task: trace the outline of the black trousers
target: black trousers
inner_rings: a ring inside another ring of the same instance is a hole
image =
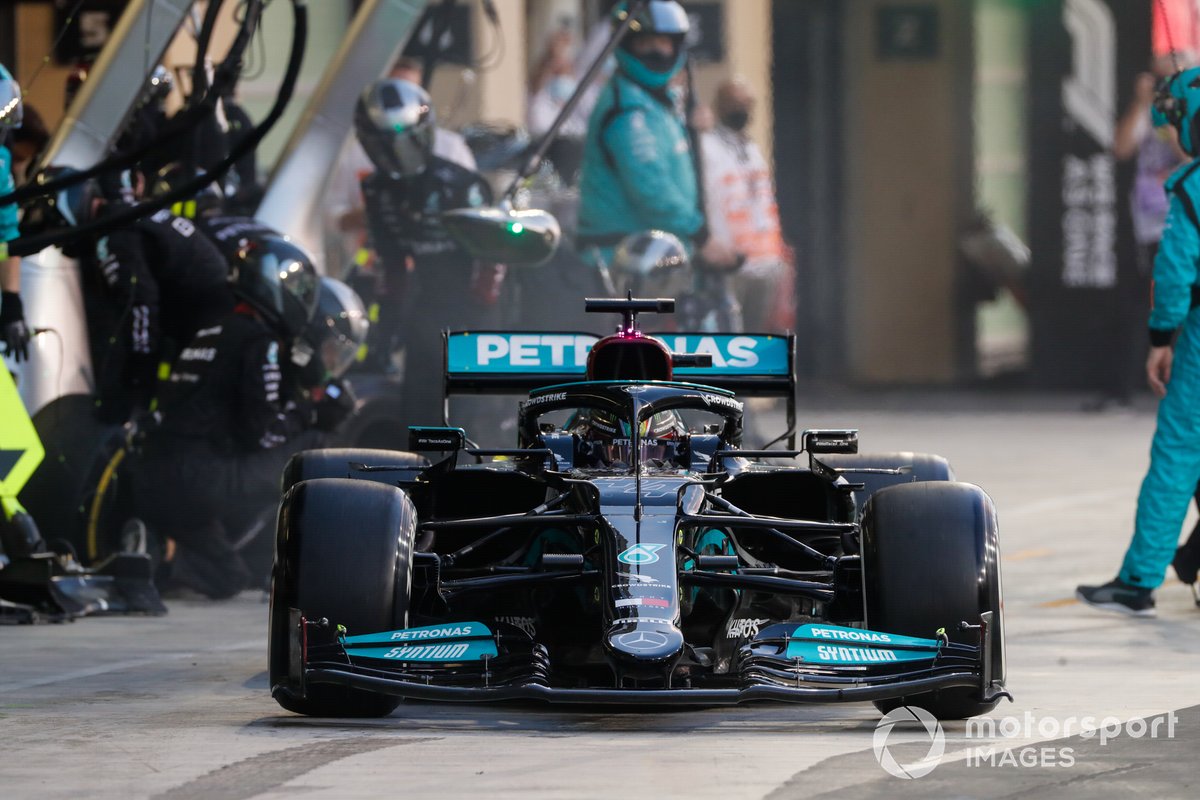
[[[280,494],[280,475],[292,453],[323,445],[323,433],[309,430],[278,448],[248,453],[226,454],[217,452],[206,443],[189,440],[159,440],[149,443],[132,465],[135,512],[157,537],[174,539],[177,546],[175,557],[162,573],[170,583],[183,585],[216,599],[229,598],[244,589],[265,584],[263,543],[256,538],[247,542],[246,531],[278,505]],[[274,527],[268,524],[259,536],[274,537]]]

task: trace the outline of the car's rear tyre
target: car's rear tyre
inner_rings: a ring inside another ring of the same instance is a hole
[[[269,617],[269,676],[273,696],[284,709],[309,716],[370,717],[388,715],[401,701],[397,698],[331,685],[309,684],[303,694],[288,676],[291,641],[288,609],[297,608],[308,620],[328,619],[332,624],[345,626],[351,636],[406,627],[411,579],[411,550],[418,520],[413,505],[403,490],[378,483],[346,479],[318,479],[300,482],[285,494],[280,508]]]
[[[1005,672],[1001,582],[996,517],[993,501],[976,485],[953,482],[926,482],[899,485],[879,490],[869,501],[863,519],[863,566],[866,625],[870,630],[932,639],[939,628],[944,628],[951,641],[975,645],[980,641],[976,630],[959,631],[958,624],[964,621],[978,626],[982,612],[992,612],[993,652],[983,654],[990,662],[992,680],[1003,681]],[[874,703],[884,713],[902,705],[921,706],[940,719],[961,719],[988,713],[998,701],[983,702],[977,688],[953,688]]]
[[[845,478],[852,483],[864,484],[863,490],[855,491],[855,502],[860,519],[869,498],[876,492],[886,487],[908,483],[931,481],[953,481],[955,477],[949,462],[941,456],[925,453],[903,452],[890,453],[830,454],[820,456],[821,461],[831,467],[845,471]],[[892,474],[876,472],[854,472],[862,469],[879,470],[904,470],[899,474]]]
[[[286,492],[293,486],[303,481],[325,478],[352,478],[356,480],[373,481],[393,485],[417,471],[429,466],[429,459],[413,452],[362,448],[328,448],[324,449],[302,451],[293,455],[284,468],[281,481],[281,492]],[[397,467],[402,469],[370,471],[356,469],[354,465],[364,465],[368,467]]]

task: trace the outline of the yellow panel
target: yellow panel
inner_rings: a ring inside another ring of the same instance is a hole
[[[13,451],[22,453],[15,463],[5,474],[0,474],[0,497],[15,497],[44,458],[44,450],[36,431],[19,395],[11,375],[6,367],[0,365],[0,464],[7,464]]]

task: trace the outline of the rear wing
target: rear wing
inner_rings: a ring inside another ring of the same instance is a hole
[[[448,425],[450,396],[466,394],[517,394],[552,385],[585,380],[588,353],[601,338],[591,333],[569,332],[456,331],[444,333],[444,420]],[[794,334],[720,334],[675,332],[647,334],[663,342],[673,353],[711,355],[712,367],[676,367],[676,378],[733,391],[744,397],[780,397],[786,399],[789,442],[795,435],[795,362],[796,340]]]

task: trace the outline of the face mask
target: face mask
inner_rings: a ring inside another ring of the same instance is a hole
[[[573,77],[565,75],[561,75],[553,78],[548,85],[548,92],[551,99],[557,103],[564,103],[569,99],[575,88],[576,82]]]
[[[744,109],[739,109],[730,112],[723,116],[721,121],[725,126],[734,131],[739,132],[743,131],[747,126],[750,120],[750,112]]]
[[[657,50],[637,56],[638,60],[643,64],[651,71],[657,73],[666,73],[671,71],[675,67],[677,60],[677,55]]]

